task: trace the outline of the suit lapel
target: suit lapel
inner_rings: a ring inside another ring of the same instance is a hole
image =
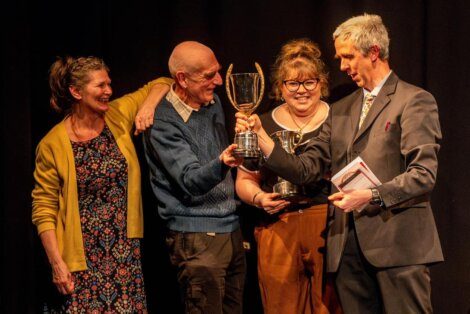
[[[392,72],[390,76],[381,89],[379,93],[375,99],[361,127],[357,132],[354,138],[353,142],[357,140],[366,130],[368,130],[382,110],[388,105],[391,100],[390,95],[394,94],[395,92],[398,80],[398,77]],[[356,121],[356,126],[359,122],[360,108]]]

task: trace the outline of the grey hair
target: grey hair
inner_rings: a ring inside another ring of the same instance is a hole
[[[369,52],[371,47],[375,45],[379,47],[379,58],[383,60],[389,60],[389,45],[390,41],[387,30],[380,16],[365,13],[362,15],[353,17],[340,24],[333,33],[333,40],[339,38],[342,40],[350,40],[363,55],[367,55]]]

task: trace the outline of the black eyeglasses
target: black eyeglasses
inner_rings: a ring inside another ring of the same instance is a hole
[[[283,83],[289,92],[297,92],[301,84],[307,91],[311,91],[315,89],[319,81],[318,77],[317,79],[312,79],[306,80],[301,82],[293,80],[284,80]]]

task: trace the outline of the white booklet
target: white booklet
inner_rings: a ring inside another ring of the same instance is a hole
[[[369,168],[366,164],[361,157],[358,157],[355,159],[332,177],[331,182],[336,186],[339,191],[346,193],[355,190],[372,188],[381,185],[380,181]],[[357,210],[361,211],[363,208]]]

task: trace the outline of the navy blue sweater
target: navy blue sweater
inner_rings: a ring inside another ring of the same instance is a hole
[[[222,233],[231,232],[239,228],[238,217],[235,213],[236,205],[234,198],[234,185],[229,168],[219,160],[220,154],[229,144],[225,126],[223,110],[219,98],[214,94],[215,103],[207,106],[201,107],[199,111],[192,111],[188,121],[184,122],[171,103],[164,98],[157,108],[153,126],[144,136],[144,144],[146,157],[149,165],[151,186],[158,201],[158,213],[167,223],[168,228],[172,230],[190,232],[211,232]]]

